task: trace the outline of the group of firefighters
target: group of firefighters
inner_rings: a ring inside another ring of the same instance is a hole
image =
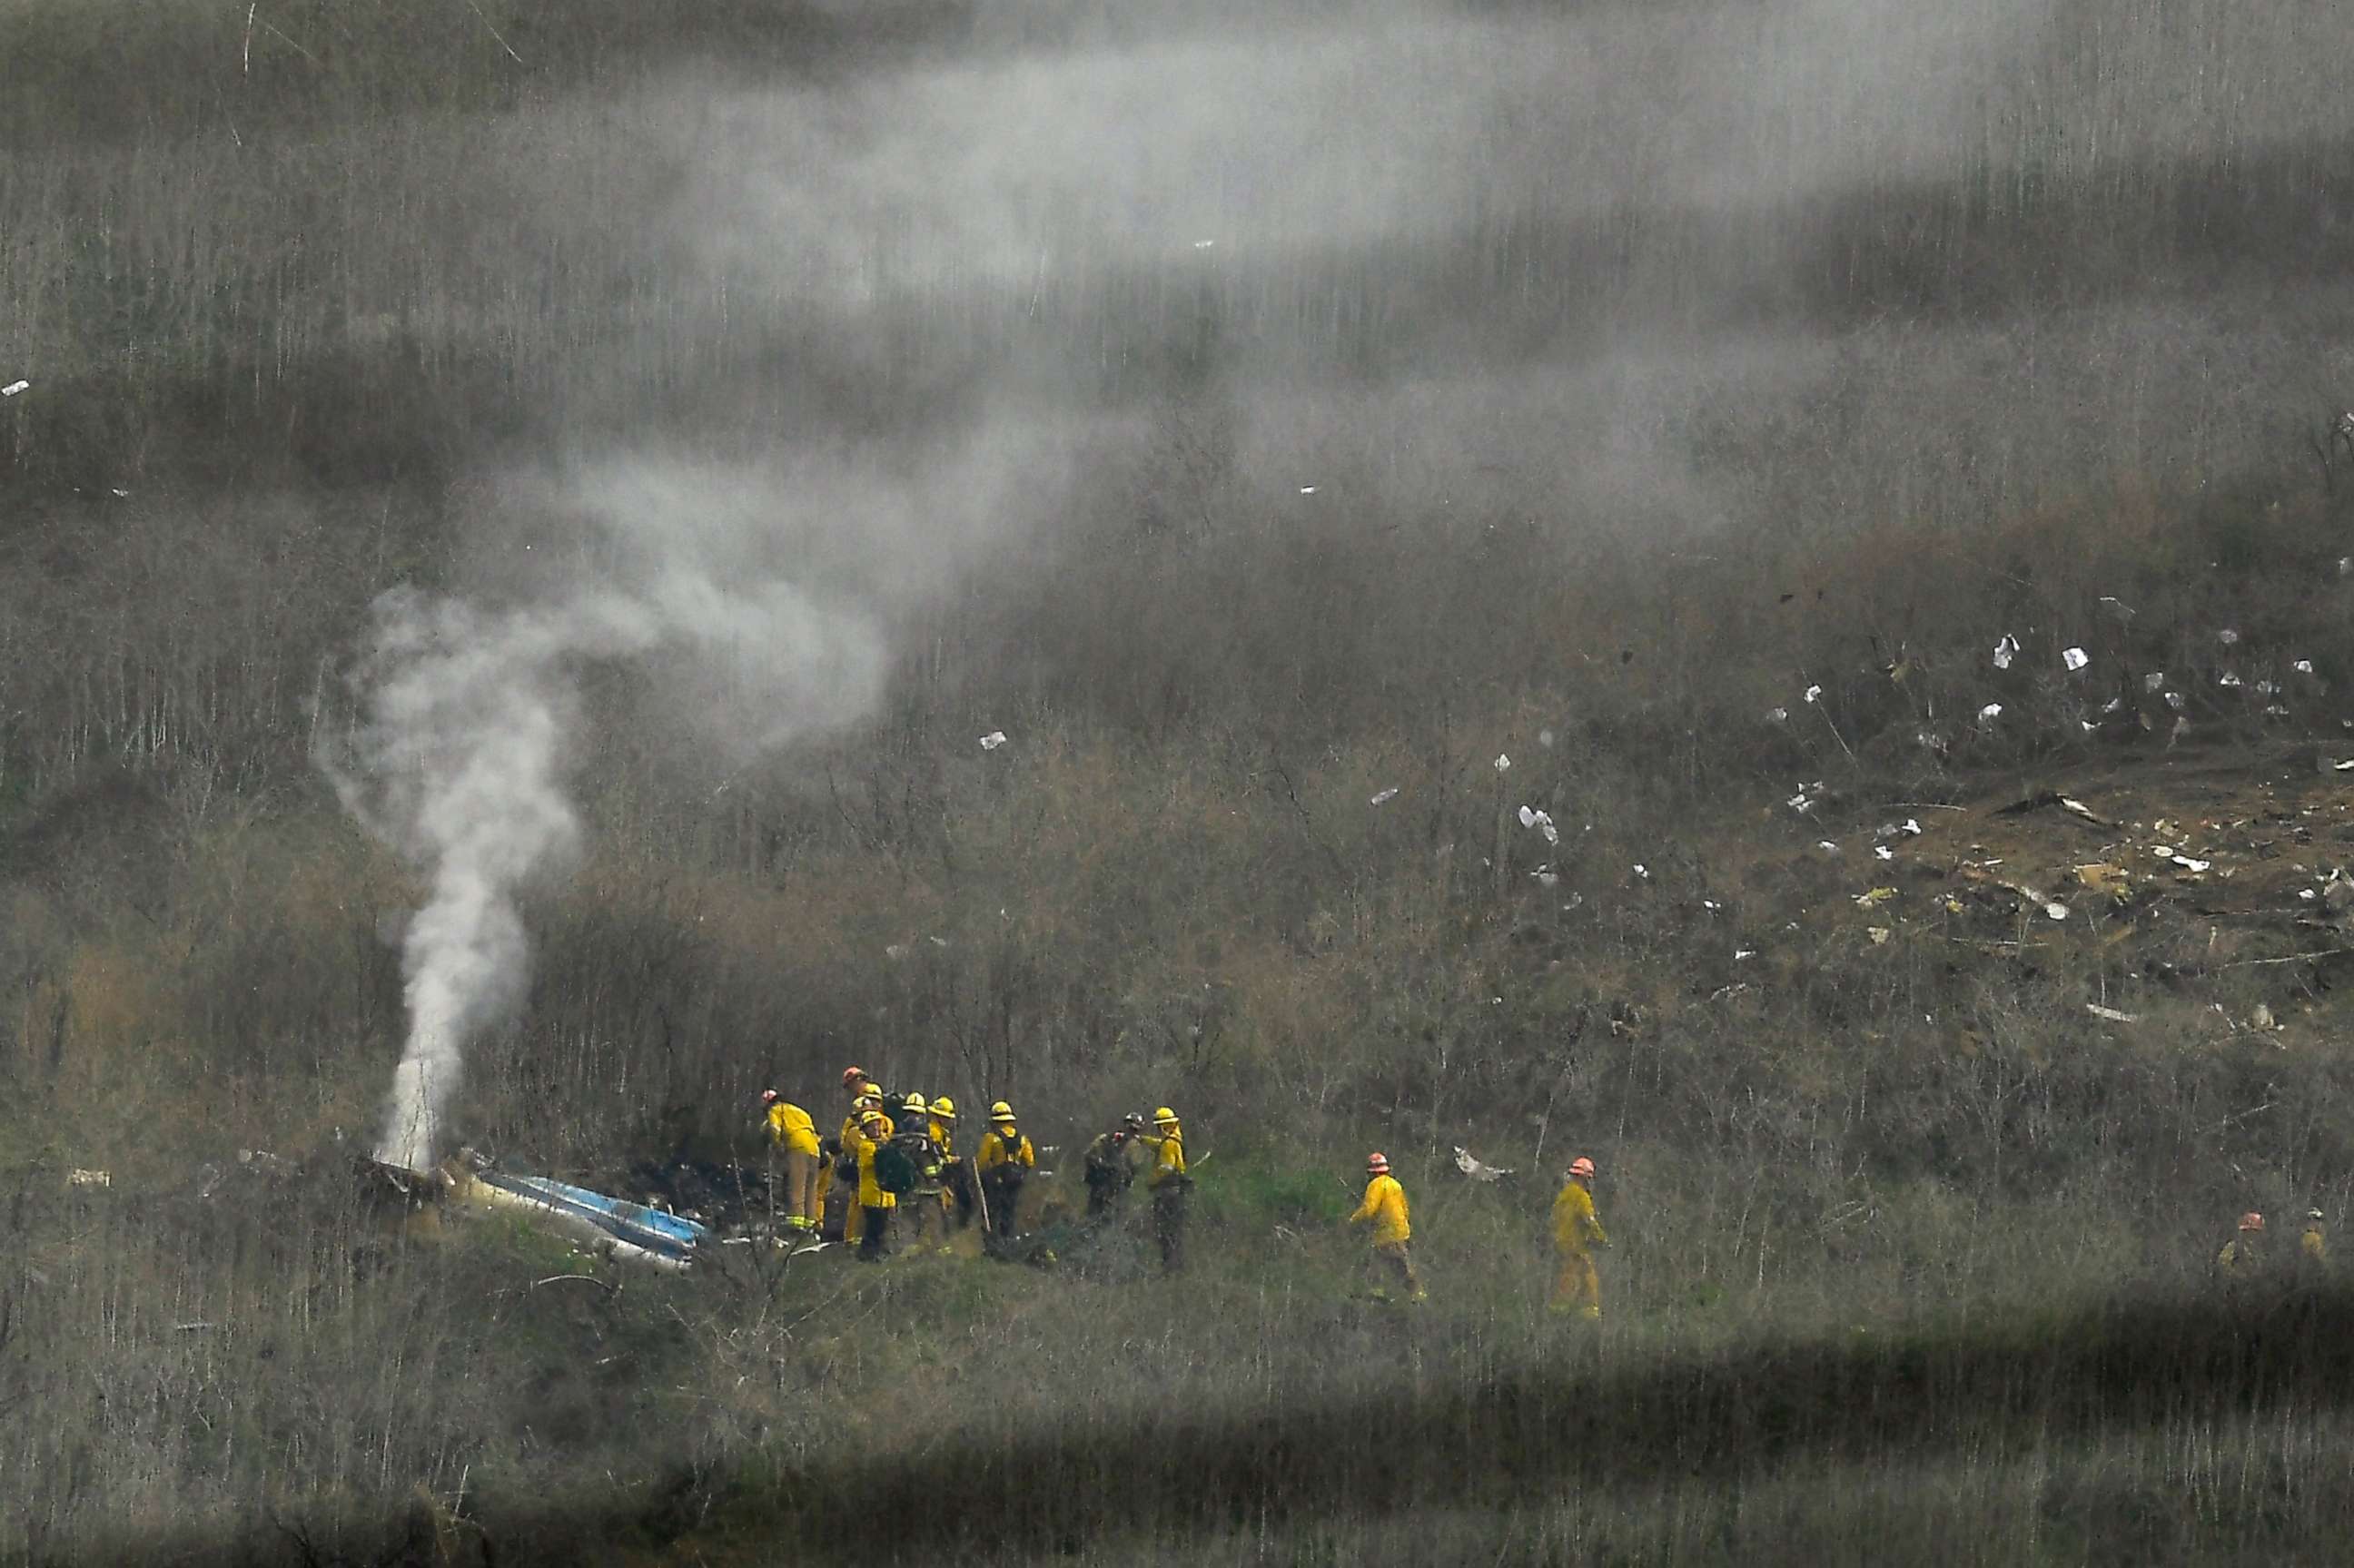
[[[863,1067],[853,1065],[842,1075],[851,1108],[837,1135],[821,1139],[811,1113],[768,1088],[760,1097],[781,1188],[779,1224],[811,1238],[854,1245],[861,1260],[878,1261],[886,1255],[895,1221],[912,1232],[903,1244],[917,1251],[946,1245],[951,1231],[978,1227],[990,1242],[1003,1245],[1017,1239],[1020,1197],[1037,1163],[1037,1152],[1008,1101],[990,1106],[986,1130],[970,1159],[957,1150],[959,1111],[950,1097],[888,1096]],[[1172,1272],[1182,1266],[1189,1175],[1182,1124],[1174,1110],[1162,1106],[1150,1121],[1135,1112],[1088,1147],[1086,1159],[1089,1220],[1101,1221],[1143,1168],[1162,1265]]]
[[[2224,1245],[2215,1259],[2218,1271],[2227,1277],[2244,1278],[2265,1274],[2273,1263],[2264,1245],[2265,1221],[2262,1213],[2251,1212],[2241,1216],[2234,1238]],[[2327,1250],[2323,1210],[2314,1208],[2306,1211],[2305,1229],[2299,1237],[2292,1262],[2296,1267],[2317,1274],[2327,1266]]]
[[[821,1139],[811,1114],[769,1088],[760,1097],[770,1143],[781,1226],[808,1237],[853,1245],[862,1261],[885,1257],[895,1222],[913,1229],[906,1245],[926,1251],[946,1245],[951,1230],[978,1226],[991,1244],[1015,1242],[1021,1192],[1037,1165],[1037,1152],[1005,1100],[990,1106],[987,1130],[969,1160],[957,1151],[958,1110],[950,1097],[887,1096],[864,1068],[853,1065],[842,1075],[851,1108],[836,1137]],[[1173,1109],[1162,1106],[1150,1120],[1133,1112],[1087,1144],[1082,1160],[1089,1224],[1112,1218],[1140,1172],[1150,1195],[1154,1233],[1164,1271],[1182,1267],[1189,1174],[1182,1123]],[[1592,1197],[1595,1163],[1584,1155],[1573,1160],[1551,1212],[1551,1233],[1558,1264],[1550,1309],[1594,1320],[1602,1315],[1594,1250],[1609,1245]],[[1412,1231],[1408,1201],[1385,1156],[1378,1150],[1368,1157],[1364,1194],[1346,1226],[1366,1226],[1372,1296],[1419,1303],[1427,1298],[1409,1251]]]

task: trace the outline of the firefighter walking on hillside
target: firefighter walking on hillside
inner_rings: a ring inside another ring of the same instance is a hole
[[[815,1233],[819,1213],[818,1182],[822,1152],[812,1119],[805,1109],[782,1099],[778,1090],[768,1087],[760,1097],[771,1145],[771,1192],[777,1192],[777,1179],[781,1174],[783,1223],[788,1229],[805,1234]]]
[[[2245,1280],[2260,1275],[2265,1261],[2264,1248],[2264,1216],[2260,1213],[2249,1212],[2241,1217],[2234,1238],[2219,1252],[2215,1262],[2218,1271],[2227,1278]]]
[[[1021,1190],[1036,1164],[1035,1152],[1029,1139],[1018,1130],[1015,1116],[1010,1103],[1000,1100],[990,1107],[991,1129],[982,1139],[976,1162],[984,1198],[989,1233],[998,1240],[1011,1240],[1017,1233],[1016,1218]]]
[[[1591,1320],[1601,1318],[1597,1273],[1591,1249],[1608,1245],[1608,1239],[1599,1221],[1590,1189],[1596,1171],[1591,1159],[1580,1155],[1571,1163],[1567,1181],[1552,1209],[1552,1230],[1559,1267],[1549,1310]]]
[[[1161,1107],[1155,1111],[1152,1132],[1140,1135],[1144,1146],[1153,1151],[1154,1160],[1146,1182],[1152,1200],[1155,1234],[1165,1272],[1174,1273],[1182,1267],[1184,1223],[1188,1192],[1192,1183],[1186,1163],[1182,1126],[1172,1107]]]
[[[1401,1286],[1409,1303],[1422,1303],[1427,1298],[1412,1263],[1408,1245],[1411,1235],[1408,1204],[1401,1184],[1393,1176],[1385,1155],[1377,1151],[1369,1156],[1366,1170],[1368,1181],[1361,1206],[1345,1222],[1351,1228],[1362,1224],[1370,1226],[1371,1253],[1367,1263],[1373,1277],[1371,1294],[1375,1300],[1389,1301],[1391,1283]]]

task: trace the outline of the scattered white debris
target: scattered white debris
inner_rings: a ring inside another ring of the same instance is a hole
[[[1893,852],[1884,845],[1875,846],[1873,852],[1875,858],[1883,862],[1893,862]]]
[[[1802,789],[1798,794],[1793,796],[1787,803],[1791,809],[1803,815],[1813,808],[1815,803]]]
[[[2236,645],[2240,640],[2240,635],[2235,630],[2224,629],[2218,632],[2218,641],[2223,645],[2228,646]]]
[[[2082,647],[2072,647],[2062,651],[2062,661],[2067,670],[2073,673],[2084,670],[2089,663],[2089,656]]]
[[[2169,857],[2171,863],[2182,870],[2194,874],[2204,873],[2211,868],[2211,861],[2177,853]]]
[[[1400,792],[1399,787],[1392,786],[1384,789],[1370,798],[1369,804],[1375,807],[1380,806],[1397,797]]]
[[[1884,945],[1893,938],[1893,929],[1885,927],[1869,927],[1866,931],[1872,944],[1875,946]]]
[[[2297,896],[2303,901],[2316,901],[2319,896],[2318,892],[2311,887],[2299,890]]]
[[[937,948],[945,948],[950,945],[948,939],[935,935],[928,938],[928,941]]]
[[[2114,596],[2099,596],[2098,602],[2107,607],[2122,620],[2131,620],[2136,612]]]
[[[1817,704],[1822,694],[1823,688],[1818,684],[1813,684],[1808,686],[1804,694],[1804,701],[1809,705]]]
[[[2225,672],[2218,677],[2218,685],[2227,688],[2239,688],[2243,683],[2241,677],[2234,673]]]
[[[1721,911],[1723,906],[1720,902],[1711,899],[1702,899],[1703,908],[1712,911]]]
[[[1556,825],[1545,811],[1523,806],[1520,809],[1519,815],[1522,826],[1541,832],[1549,843],[1558,845],[1559,834]]]
[[[1549,728],[1540,728],[1537,738],[1542,748],[1550,749],[1553,747],[1555,739],[1554,732]]]
[[[2295,672],[2305,674],[2311,674],[2315,673],[2315,667],[2313,662],[2309,659],[2299,659],[2295,661],[2292,666]]]
[[[2008,671],[2021,648],[2014,637],[2005,633],[1995,645],[1992,653],[1992,662],[1997,669]]]
[[[1193,248],[1198,250],[1214,248],[1216,242],[1214,238],[1204,238],[1197,240],[1193,243]]]
[[[2055,921],[2065,921],[2069,916],[2070,912],[2066,905],[2055,901],[2045,903],[2043,908],[2048,917]]]
[[[1840,847],[1833,842],[1826,840],[1827,841],[1819,841],[1819,847],[1827,853],[1837,853]]]
[[[2168,690],[2163,694],[2164,699],[2169,707],[2178,711],[2181,710],[2185,705],[2185,698],[2179,691]]]
[[[2144,678],[2145,690],[2151,694],[2158,694],[2165,688],[2166,677],[2164,671],[2147,673]]]
[[[2003,710],[2002,705],[1999,703],[1989,703],[1980,709],[1978,715],[1980,721],[1989,721],[1999,716]]]
[[[111,1171],[101,1170],[76,1169],[69,1169],[67,1177],[68,1182],[70,1186],[90,1188],[111,1188]]]
[[[0,387],[0,397],[12,397],[28,390],[30,384],[28,380],[20,379],[4,387]]]
[[[1453,1150],[1456,1166],[1461,1172],[1476,1181],[1492,1183],[1515,1173],[1513,1169],[1494,1167],[1479,1160],[1459,1146]]]
[[[1557,885],[1560,879],[1558,874],[1549,869],[1540,869],[1531,874],[1543,888],[1551,889]]]
[[[909,950],[904,944],[892,944],[886,946],[885,950],[887,959],[895,961],[905,959]]]
[[[128,490],[117,488],[111,488],[110,493],[119,499],[130,499],[131,493]]]
[[[980,738],[980,744],[984,750],[992,751],[1007,744],[1007,736],[1001,730],[996,730],[985,735]]]
[[[2264,680],[2257,683],[2254,689],[2258,694],[2268,696],[2276,695],[2280,689],[2277,683],[2268,680]]]
[[[2137,1016],[2094,1003],[2085,1003],[2086,1012],[2094,1015],[2115,1022],[2130,1023],[2138,1022]]]
[[[2124,699],[2120,697],[2112,697],[2100,711],[2105,715],[2115,714],[2124,706]]]
[[[1735,949],[1733,955],[1733,959],[1734,962],[1744,961],[1756,956],[1755,949]]]
[[[1946,749],[1946,743],[1940,737],[1927,730],[1916,731],[1916,743],[1925,748],[1941,753]]]
[[[1319,487],[1314,485],[1305,485],[1299,488],[1299,493],[1304,496],[1311,496],[1317,493]]]
[[[1651,874],[1645,864],[1639,863],[1635,863],[1632,868],[1634,874],[1640,879],[1649,880]]]
[[[2264,711],[2266,716],[2280,717],[2289,716],[2290,710],[2284,705],[2274,703],[2267,705]]]
[[[1787,722],[1788,715],[1787,708],[1778,706],[1769,710],[1766,715],[1769,722],[1780,723]]]
[[[1511,766],[1511,762],[1508,755],[1500,754],[1495,758],[1493,765],[1494,769],[1500,773],[1508,770]]]

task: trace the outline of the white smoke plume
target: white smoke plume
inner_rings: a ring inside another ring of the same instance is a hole
[[[709,491],[639,468],[601,478],[580,506],[620,548],[629,581],[557,587],[536,599],[493,609],[403,588],[378,600],[372,641],[352,675],[363,719],[326,765],[348,810],[424,873],[429,891],[404,939],[408,1037],[376,1147],[377,1159],[402,1169],[429,1169],[440,1150],[467,1044],[518,1004],[527,978],[528,942],[516,895],[532,879],[562,870],[582,832],[567,786],[583,754],[577,679],[595,661],[677,659],[729,696],[703,715],[734,737],[734,750],[755,752],[864,715],[881,694],[888,660],[877,609],[852,596],[825,603],[787,578],[746,570],[745,484],[716,507],[725,527],[677,514],[688,498]],[[730,559],[708,545],[722,538],[736,547]]]

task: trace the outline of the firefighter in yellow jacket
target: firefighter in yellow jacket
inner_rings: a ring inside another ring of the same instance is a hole
[[[942,1095],[930,1101],[930,1133],[944,1167],[945,1203],[955,1224],[961,1229],[971,1223],[975,1207],[973,1173],[970,1160],[959,1157],[955,1145],[958,1115],[953,1098]]]
[[[1161,1107],[1155,1111],[1153,1132],[1140,1135],[1140,1140],[1155,1155],[1146,1181],[1152,1201],[1154,1229],[1165,1272],[1174,1273],[1182,1267],[1185,1212],[1192,1179],[1188,1172],[1182,1126],[1172,1107]]]
[[[858,1180],[857,1151],[865,1116],[871,1112],[882,1117],[883,1129],[877,1141],[888,1141],[896,1128],[882,1109],[883,1103],[871,1082],[862,1078],[856,1086],[858,1092],[839,1135],[840,1160],[833,1169],[834,1181],[844,1184],[844,1204],[842,1239],[846,1243],[858,1243],[864,1236],[864,1206],[854,1185]]]
[[[874,1164],[878,1151],[893,1136],[891,1122],[877,1107],[863,1112],[852,1137],[857,1172],[857,1197],[862,1222],[858,1257],[863,1261],[880,1261],[888,1240],[889,1221],[896,1203],[896,1195],[879,1186]]]
[[[1014,1113],[1008,1101],[998,1101],[991,1106],[991,1128],[980,1145],[976,1164],[983,1195],[990,1234],[1002,1240],[1017,1234],[1017,1213],[1021,1190],[1037,1163],[1032,1142],[1019,1131]]]
[[[1368,1182],[1361,1206],[1348,1217],[1348,1225],[1368,1224],[1372,1247],[1368,1266],[1375,1276],[1371,1292],[1375,1300],[1389,1300],[1388,1283],[1394,1280],[1404,1287],[1408,1302],[1420,1303],[1427,1298],[1411,1261],[1408,1245],[1411,1234],[1408,1204],[1401,1184],[1392,1176],[1386,1155],[1377,1151],[1369,1156],[1366,1169]]]
[[[1597,1215],[1590,1189],[1596,1169],[1591,1160],[1581,1155],[1572,1162],[1567,1181],[1551,1209],[1553,1237],[1560,1266],[1549,1309],[1560,1313],[1574,1313],[1588,1320],[1601,1317],[1597,1274],[1591,1253],[1594,1247],[1608,1245],[1608,1240]]]
[[[789,1229],[807,1234],[815,1231],[817,1223],[820,1147],[812,1118],[805,1109],[782,1099],[778,1090],[769,1087],[760,1096],[771,1144],[771,1175],[773,1181],[781,1167],[783,1222]]]

